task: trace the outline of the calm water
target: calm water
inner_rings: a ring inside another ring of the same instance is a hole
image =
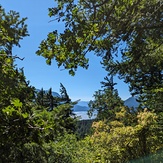
[[[95,112],[94,114],[95,115],[90,118],[89,117],[87,114],[87,111],[77,111],[73,113],[77,114],[76,115],[81,117],[81,119],[94,119],[96,116]]]

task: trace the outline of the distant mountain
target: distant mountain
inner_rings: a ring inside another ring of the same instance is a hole
[[[84,111],[88,111],[90,109],[88,108],[90,107],[86,106],[79,105],[78,104],[74,106],[73,109],[74,112]]]
[[[90,109],[88,105],[89,102],[87,101],[79,101],[78,104],[76,104],[73,108],[73,110],[76,115],[81,117],[81,119],[89,119],[88,114],[87,116],[87,111]],[[124,105],[130,107],[137,108],[139,106],[139,102],[137,102],[136,97],[132,97],[128,98],[128,99],[124,101]],[[94,115],[91,119],[94,119],[96,116],[96,111]]]
[[[73,111],[76,115],[81,117],[81,119],[89,119],[88,114],[87,116],[87,111],[90,109],[88,105],[89,101],[79,101],[72,109]],[[124,101],[124,105],[130,107],[137,108],[139,106],[139,102],[137,102],[136,97],[129,97],[128,99]],[[62,97],[58,94],[60,93],[54,92],[52,92],[52,95],[55,97]],[[96,113],[95,115],[91,118],[95,118],[96,117]],[[40,91],[39,89],[35,90],[39,92]],[[46,94],[48,91],[49,90],[45,90]]]
[[[90,109],[88,105],[89,102],[85,101],[80,101],[79,103],[78,101],[78,105],[77,103],[73,108],[73,112],[79,117],[80,117],[81,120],[94,119],[95,119],[97,114],[96,115],[97,112],[96,111],[94,112],[92,117],[90,119],[88,115],[89,114],[87,114],[89,109]]]
[[[56,92],[52,92],[52,95],[55,97],[62,97]]]
[[[88,106],[89,101],[79,101],[77,105],[89,107]]]
[[[136,97],[132,97],[128,98],[128,99],[124,101],[124,105],[130,107],[137,108],[139,105],[139,103],[136,99]]]
[[[89,106],[88,105],[89,101],[79,101],[78,104],[77,103],[74,107],[74,111],[88,111],[89,110]],[[139,105],[139,103],[136,99],[138,98],[134,97],[129,97],[128,99],[124,101],[124,105],[130,107],[137,108]]]
[[[81,121],[82,120],[86,119],[84,120],[89,119],[90,119],[90,118],[89,118],[87,113],[90,108],[89,109],[88,103],[90,102],[86,101],[80,101],[72,108],[74,113],[79,117],[80,117]],[[93,119],[97,116],[92,116],[94,117],[91,117],[92,120]]]
[[[52,95],[55,97],[62,97],[58,94],[60,93],[54,92],[52,92]],[[36,89],[36,92],[40,92],[41,90],[40,89]],[[48,90],[44,90],[46,94],[47,92],[48,94]]]

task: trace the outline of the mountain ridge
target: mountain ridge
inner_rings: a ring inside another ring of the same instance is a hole
[[[89,110],[89,106],[88,105],[89,101],[80,101],[74,106],[73,110],[74,108],[74,111],[87,111]],[[130,107],[136,108],[139,106],[139,102],[136,100],[138,98],[134,97],[129,97],[128,99],[124,100],[124,105]],[[82,109],[83,107],[83,110]]]
[[[87,111],[90,109],[88,105],[89,101],[79,101],[73,108],[74,113],[78,116],[81,117],[82,120],[90,119],[87,114]],[[139,102],[136,101],[136,97],[129,97],[128,99],[124,100],[124,105],[130,107],[132,107],[136,109],[139,105]],[[93,119],[96,117],[96,112],[93,117],[90,118]]]
[[[75,114],[80,117],[82,118],[80,119],[90,119],[87,114],[87,111],[90,109],[88,105],[89,101],[81,101],[83,100],[80,101],[75,105],[74,106],[72,109]],[[137,108],[139,106],[139,102],[136,101],[137,98],[135,97],[129,97],[128,99],[124,100],[124,105],[130,107]],[[55,97],[61,97],[59,94],[59,93],[52,91],[52,95]],[[36,89],[37,92],[41,91],[39,90],[41,89]],[[48,90],[44,90],[46,94],[48,91]],[[92,117],[95,118],[95,117],[96,116]]]

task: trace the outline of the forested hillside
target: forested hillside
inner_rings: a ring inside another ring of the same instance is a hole
[[[60,83],[60,94],[56,96],[52,93],[52,88],[45,92],[43,88],[39,91],[26,79],[23,68],[17,69],[16,60],[24,60],[18,55],[13,53],[13,48],[18,47],[21,49],[20,41],[29,35],[26,22],[27,18],[22,18],[17,11],[6,12],[2,5],[0,8],[0,163],[92,163],[94,162],[101,163],[142,162],[157,162],[161,163],[163,159],[163,55],[163,4],[161,0],[96,0],[79,1],[69,0],[55,0],[55,5],[48,9],[50,18],[51,16],[57,23],[61,21],[65,28],[62,34],[55,29],[49,32],[48,36],[41,42],[36,54],[45,58],[47,64],[51,64],[55,59],[59,67],[64,67],[72,76],[76,74],[78,67],[89,68],[89,63],[88,54],[95,55],[102,58],[101,66],[106,70],[107,75],[101,83],[101,89],[96,91],[93,96],[94,98],[89,104],[90,109],[87,114],[91,117],[95,111],[98,114],[94,120],[81,121],[73,114],[72,109],[79,101],[72,101],[64,85]],[[116,75],[122,80],[129,85],[130,93],[138,97],[139,106],[135,109],[125,106],[115,87],[114,78]]]

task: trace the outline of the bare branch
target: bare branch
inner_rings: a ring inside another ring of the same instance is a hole
[[[29,124],[28,127],[34,129],[44,130],[44,128],[32,126],[33,125]]]
[[[14,59],[24,60],[25,57],[21,58],[16,55],[17,56],[13,56],[13,60]]]
[[[24,60],[25,57],[21,58],[20,57],[16,55],[14,56],[6,54],[0,54],[0,56],[8,56],[13,58],[14,59]]]

